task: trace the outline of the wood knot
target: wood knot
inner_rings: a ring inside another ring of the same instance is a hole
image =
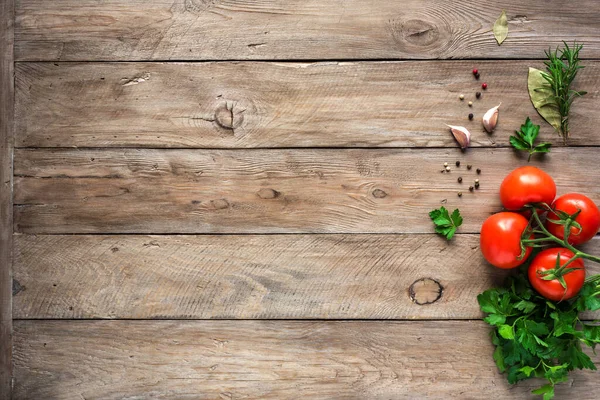
[[[375,189],[372,193],[373,197],[378,198],[383,198],[387,197],[387,193],[384,191],[380,189]]]
[[[434,50],[446,48],[450,44],[449,39],[454,36],[449,34],[450,30],[445,22],[436,18],[434,14],[425,14],[427,15],[400,16],[389,21],[388,28],[394,40],[403,51],[421,53],[428,50]]]
[[[277,191],[269,188],[261,188],[257,193],[258,197],[262,198],[263,199],[272,199],[278,197],[281,193]]]
[[[19,281],[15,279],[13,279],[12,284],[12,295],[15,296],[19,293],[26,290],[26,287],[22,285],[21,285]]]
[[[229,203],[226,199],[218,199],[216,200],[211,200],[210,203],[214,209],[224,209],[228,208],[230,204]]]
[[[222,128],[231,130],[235,130],[236,128],[240,127],[244,119],[243,113],[245,109],[238,107],[236,102],[227,102],[217,107],[215,111],[214,119],[218,125]]]
[[[415,303],[419,305],[424,305],[431,304],[437,301],[441,298],[443,292],[443,288],[441,284],[437,281],[433,279],[429,278],[421,278],[416,281],[411,285],[409,289],[409,293],[411,300]]]

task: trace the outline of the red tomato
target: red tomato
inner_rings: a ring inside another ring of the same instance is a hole
[[[584,261],[580,258],[574,261],[569,264],[566,269],[567,271],[573,268],[582,268],[563,275],[567,288],[565,289],[558,280],[543,280],[538,272],[554,269],[556,265],[556,260],[559,253],[560,255],[560,266],[564,265],[574,254],[569,250],[565,248],[550,248],[539,253],[533,260],[528,270],[528,275],[530,282],[536,291],[546,298],[555,301],[570,299],[578,293],[584,284],[585,278]]]
[[[581,225],[581,230],[572,226],[568,240],[569,244],[578,245],[587,242],[593,238],[600,228],[600,211],[593,201],[586,196],[576,193],[571,193],[558,197],[553,203],[552,208],[572,215],[579,210],[581,210],[579,215],[574,220]],[[564,226],[547,221],[546,226],[549,232],[561,239],[564,239]],[[559,219],[557,215],[553,213],[549,213],[547,218],[554,219]]]
[[[546,173],[540,169],[532,166],[525,166],[516,169],[506,176],[500,187],[500,195],[501,201],[504,207],[509,210],[518,210],[522,208],[527,204],[543,202],[551,205],[556,195],[556,186],[552,178]]]
[[[509,212],[502,212],[490,216],[482,225],[480,237],[480,245],[482,253],[486,260],[491,264],[499,268],[507,269],[514,268],[522,264],[529,256],[531,252],[531,248],[526,248],[526,253],[524,258],[520,260],[518,258],[521,253],[520,241],[522,235],[528,224],[528,220],[520,214]]]

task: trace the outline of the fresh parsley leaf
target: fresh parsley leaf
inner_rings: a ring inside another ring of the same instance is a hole
[[[435,226],[435,232],[443,236],[448,240],[451,240],[455,233],[458,227],[462,225],[463,219],[458,209],[455,209],[451,215],[446,208],[442,206],[440,209],[432,210],[429,215],[433,222]]]
[[[498,329],[498,332],[501,337],[508,340],[511,340],[515,338],[513,327],[509,325],[503,324],[505,325],[501,325]]]
[[[484,318],[484,321],[491,325],[495,325],[498,326],[504,324],[506,320],[506,316],[497,314],[490,314],[488,317]]]
[[[599,283],[594,281],[586,282],[580,291],[576,304],[578,311],[595,311],[600,310],[600,290]]]
[[[543,395],[543,400],[550,400],[554,398],[554,385],[550,384],[548,384],[532,391],[533,394]]]
[[[509,141],[514,148],[518,150],[527,151],[529,154],[528,162],[534,153],[548,153],[552,144],[548,143],[544,143],[537,145],[533,145],[539,133],[540,127],[539,125],[534,125],[528,116],[524,124],[521,126],[520,130],[516,132],[516,136],[510,136]]]

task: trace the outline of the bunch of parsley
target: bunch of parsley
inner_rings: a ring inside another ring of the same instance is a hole
[[[493,343],[496,347],[493,357],[500,371],[507,374],[508,382],[512,384],[531,378],[544,378],[549,382],[531,393],[543,395],[543,400],[548,400],[554,398],[554,388],[556,384],[567,381],[569,371],[576,369],[584,369],[597,370],[590,357],[581,349],[583,344],[595,350],[595,346],[600,342],[600,325],[582,321],[579,317],[579,312],[600,310],[600,274],[588,279],[578,295],[572,299],[556,303],[541,297],[531,286],[526,275],[526,267],[522,267],[517,275],[509,277],[505,287],[487,290],[477,297],[481,310],[489,315],[483,320],[494,327],[491,335]]]

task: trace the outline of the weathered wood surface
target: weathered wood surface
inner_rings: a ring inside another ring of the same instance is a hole
[[[157,318],[304,319],[474,319],[482,317],[476,299],[477,294],[501,282],[507,272],[486,264],[480,253],[478,235],[460,235],[450,244],[436,235],[291,235],[145,236],[17,235],[15,239],[14,292],[14,317],[18,319],[58,318],[65,319],[98,318],[119,318],[134,319]],[[600,253],[600,239],[586,249],[595,254]],[[588,274],[600,273],[598,264],[588,263]]]
[[[426,61],[420,62],[307,63],[82,63],[17,63],[16,90],[16,145],[22,147],[184,147],[207,148],[292,147],[453,147],[457,145],[445,124],[467,126],[473,134],[472,146],[508,146],[508,139],[529,115],[542,127],[540,138],[558,145],[562,142],[552,128],[543,122],[532,106],[526,89],[528,66],[544,67],[540,61],[476,62],[483,76],[478,82],[471,73],[473,62]],[[575,84],[589,94],[577,100],[571,114],[571,145],[600,145],[600,136],[590,127],[600,125],[600,62],[587,61]],[[481,120],[485,111],[501,102],[500,122],[494,135],[484,133]],[[484,81],[490,85],[487,91],[482,91],[480,84]],[[484,92],[480,101],[475,98],[475,91]],[[467,98],[462,102],[457,98],[462,92]],[[469,122],[467,115],[474,112],[475,119]],[[467,104],[470,99],[475,103],[471,109]]]
[[[386,399],[447,398],[474,399],[483,397],[509,399],[536,399],[529,391],[542,383],[528,380],[512,388],[498,372],[492,357],[493,348],[488,336],[488,327],[481,321],[379,322],[204,321],[16,321],[15,326],[15,384],[14,399],[112,399],[135,398],[221,399],[253,398],[268,399],[297,399],[299,394],[310,399]],[[585,400],[597,399],[597,371],[578,371],[571,374],[569,381],[557,386],[557,398],[564,396]],[[600,356],[592,356],[597,363]]]
[[[487,216],[501,209],[497,190],[507,172],[526,161],[510,149],[471,149],[464,155],[457,149],[438,149],[426,150],[393,149],[217,150],[157,150],[145,149],[91,150],[57,149],[45,150],[21,149],[15,151],[15,231],[26,233],[432,233],[434,227],[426,214],[443,204],[452,209],[459,206],[464,216],[463,233],[476,233]],[[560,193],[583,192],[600,204],[600,170],[591,167],[597,165],[598,151],[593,148],[564,149],[556,148],[542,161],[535,161],[531,164],[541,166],[554,177]],[[478,177],[482,187],[471,194],[468,187]],[[451,173],[439,173],[446,161],[454,168]],[[463,161],[460,169],[453,166],[456,160]],[[473,170],[467,171],[466,164],[473,164]],[[459,176],[463,176],[463,184],[456,182]],[[481,168],[481,175],[476,175],[475,168]]]
[[[160,60],[303,59],[350,59],[395,58],[418,59],[449,58],[543,58],[543,50],[561,43],[577,41],[585,43],[587,57],[600,57],[600,39],[597,30],[600,25],[600,4],[593,0],[579,0],[566,3],[562,0],[534,1],[505,0],[501,4],[495,1],[443,0],[425,2],[420,0],[347,0],[333,1],[311,0],[259,0],[251,1],[229,0],[75,0],[45,1],[41,0],[17,0],[16,33],[16,60]],[[503,9],[507,11],[509,20],[509,36],[500,48],[496,43],[490,30]]]
[[[13,231],[12,180],[13,150],[14,83],[13,42],[14,5],[12,0],[0,0],[0,400],[9,400],[11,395],[12,333],[12,298],[11,294],[12,282],[11,268],[12,264],[12,235]]]

